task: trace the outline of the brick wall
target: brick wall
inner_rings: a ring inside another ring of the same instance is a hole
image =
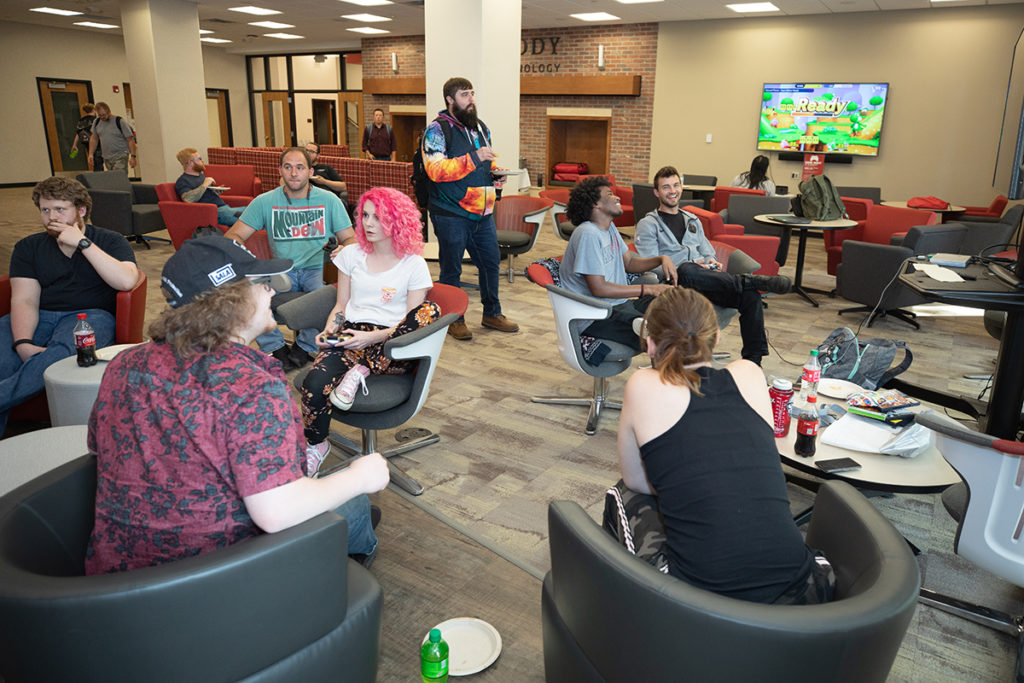
[[[545,169],[547,128],[546,111],[549,107],[602,108],[612,110],[610,172],[615,175],[618,184],[628,186],[634,182],[649,182],[650,147],[658,32],[657,23],[570,28],[526,29],[522,33],[521,71],[525,74],[580,75],[625,74],[642,76],[641,96],[521,96],[520,156],[524,157],[535,182],[538,171],[549,177],[550,169]],[[425,76],[424,36],[404,37],[362,39],[363,78],[386,78],[394,75],[391,69],[391,52],[397,52],[399,64],[398,77]],[[364,96],[364,113],[370,121],[374,107],[388,108],[392,104],[425,104],[425,96]],[[598,45],[604,45],[606,68],[602,71],[597,68]],[[481,114],[486,121],[486,103],[480,103]]]

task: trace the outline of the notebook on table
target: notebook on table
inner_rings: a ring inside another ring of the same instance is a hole
[[[811,223],[810,219],[787,214],[785,215],[772,215],[768,216],[771,220],[782,223],[794,225],[802,225]]]

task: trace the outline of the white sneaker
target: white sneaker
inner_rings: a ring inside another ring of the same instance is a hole
[[[329,441],[325,440],[319,444],[314,445],[307,442],[306,454],[306,472],[307,476],[312,477],[316,476],[322,463],[330,451],[330,446]]]
[[[349,410],[354,402],[357,391],[361,385],[363,395],[368,395],[368,389],[365,380],[370,374],[369,369],[362,365],[356,365],[348,371],[341,381],[334,389],[331,394],[331,403],[340,410]]]

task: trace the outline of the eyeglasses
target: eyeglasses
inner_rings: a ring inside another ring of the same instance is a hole
[[[262,277],[250,278],[250,280],[255,287],[261,285],[269,292],[273,292],[274,290],[270,283],[272,279],[268,276],[260,276]]]

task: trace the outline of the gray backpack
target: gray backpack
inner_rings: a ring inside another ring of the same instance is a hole
[[[800,183],[799,188],[801,194],[800,198],[803,216],[810,219],[823,221],[839,219],[847,216],[845,207],[837,191],[827,176],[821,175],[815,175]]]
[[[913,356],[905,341],[876,338],[859,340],[849,328],[836,328],[818,348],[821,367],[821,377],[848,380],[867,390],[873,390],[883,386],[890,380],[907,369],[912,364]],[[899,365],[892,367],[898,349],[904,350],[904,357]]]

